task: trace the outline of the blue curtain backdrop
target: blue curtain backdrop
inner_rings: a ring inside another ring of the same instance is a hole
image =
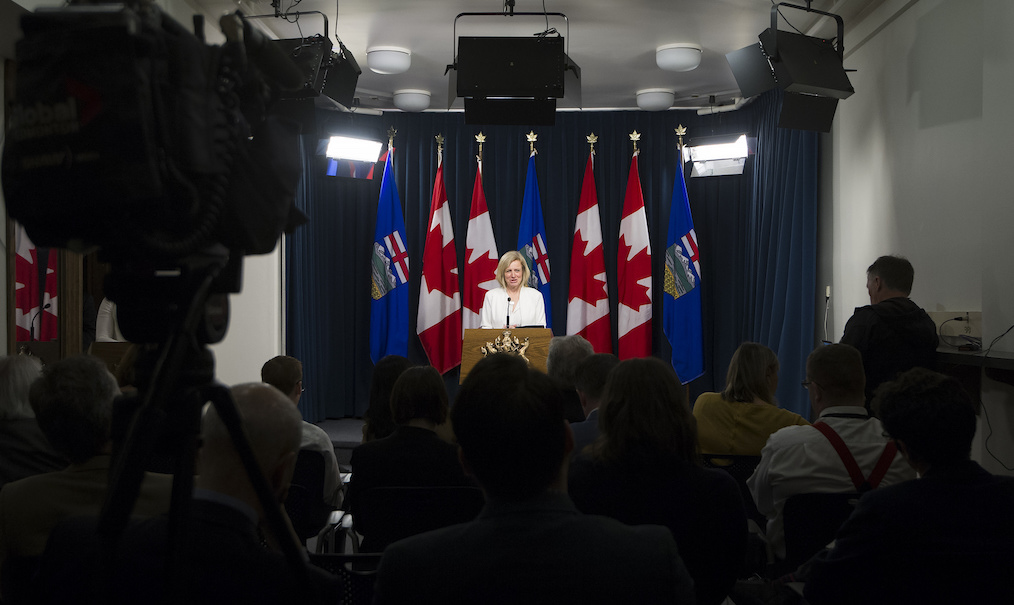
[[[737,112],[699,116],[693,111],[560,112],[554,126],[467,126],[461,113],[393,113],[382,116],[355,116],[356,125],[382,132],[396,128],[394,174],[403,204],[411,265],[409,358],[420,364],[427,361],[415,333],[422,252],[436,162],[436,134],[445,136],[444,173],[458,253],[458,267],[463,266],[465,233],[476,167],[476,133],[484,132],[483,182],[495,235],[502,254],[517,237],[529,151],[525,135],[532,129],[538,136],[536,162],[552,267],[552,306],[558,310],[555,333],[565,333],[570,252],[584,166],[588,155],[587,134],[597,134],[595,179],[598,189],[612,317],[616,317],[616,257],[619,222],[632,150],[629,133],[641,132],[639,167],[653,253],[654,295],[654,354],[668,360],[671,351],[661,329],[663,257],[677,156],[676,125],[687,125],[689,137],[745,132],[758,140],[757,153],[748,160],[744,175],[687,179],[688,192],[701,252],[705,374],[690,384],[691,402],[700,392],[722,390],[730,356],[742,341],[753,340],[773,348],[781,361],[780,405],[808,417],[810,407],[800,386],[806,356],[813,347],[817,202],[818,134],[776,128],[782,93],[773,90]],[[299,405],[308,421],[362,415],[367,406],[372,364],[369,353],[370,256],[381,176],[371,181],[326,176],[323,158],[316,155],[317,139],[327,136],[321,128],[320,135],[303,138],[304,170],[296,202],[311,220],[286,239],[287,352],[303,361],[306,390]],[[456,369],[444,375],[453,399],[459,375]]]

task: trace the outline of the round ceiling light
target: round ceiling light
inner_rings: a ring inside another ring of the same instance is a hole
[[[367,49],[367,64],[373,72],[380,74],[398,74],[403,73],[408,70],[411,64],[411,51],[404,48],[388,46],[378,46]]]
[[[674,101],[675,95],[674,91],[668,89],[655,88],[638,91],[636,94],[636,100],[639,108],[646,111],[661,111],[669,109],[672,105]]]
[[[681,72],[693,70],[698,67],[701,61],[702,49],[699,45],[690,43],[677,43],[673,44],[669,44],[658,47],[656,51],[656,62],[658,67],[664,70]]]
[[[421,112],[429,107],[431,95],[430,91],[411,89],[395,91],[393,98],[394,104],[397,108],[407,112]]]

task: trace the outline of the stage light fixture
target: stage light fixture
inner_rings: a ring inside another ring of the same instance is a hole
[[[838,100],[847,98],[855,93],[843,66],[843,41],[844,25],[841,16],[804,6],[780,3],[771,7],[771,27],[760,33],[758,43],[725,55],[744,98],[751,97],[775,88],[783,89],[785,94],[779,123],[780,127],[814,130],[826,132],[830,130]],[[827,40],[776,29],[779,7],[791,8],[832,17],[837,21],[836,45]]]
[[[448,110],[458,97],[464,99],[466,124],[516,124],[549,125],[554,124],[557,105],[581,108],[580,68],[567,56],[565,42],[569,37],[569,20],[566,35],[560,36],[554,28],[530,37],[508,36],[457,36],[457,21],[462,17],[496,17],[535,16],[541,19],[556,16],[567,19],[562,13],[508,13],[461,13],[455,18],[454,41],[454,63],[446,67],[449,79]]]
[[[705,137],[699,137],[692,140],[683,149],[684,161],[692,163],[690,177],[698,177],[736,175],[742,174],[745,168],[746,159],[749,154],[749,146],[746,134],[733,134]]]
[[[350,160],[360,162],[377,162],[384,144],[380,141],[344,136],[331,136],[329,140],[325,155],[329,158]]]

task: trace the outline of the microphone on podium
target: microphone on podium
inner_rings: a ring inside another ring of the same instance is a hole
[[[41,314],[45,310],[51,308],[51,303],[47,303],[37,311],[31,319],[30,324],[30,340],[35,341],[34,325],[36,320]],[[40,334],[41,332],[41,322],[40,324]]]
[[[510,324],[510,306],[512,301],[510,296],[508,294],[507,301],[508,304],[507,307],[506,321],[505,328],[509,328]]]

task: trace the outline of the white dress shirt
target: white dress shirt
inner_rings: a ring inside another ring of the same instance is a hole
[[[829,440],[818,430],[810,426],[792,426],[778,430],[770,436],[761,453],[761,461],[747,483],[759,511],[768,518],[767,538],[778,558],[784,558],[785,552],[782,511],[785,501],[794,494],[808,493],[853,492],[855,488],[847,469]],[[821,414],[819,420],[829,425],[841,438],[848,447],[864,475],[869,477],[887,442],[881,422],[875,418],[866,419],[868,413],[864,407],[839,406],[826,408]],[[884,486],[915,478],[916,473],[898,452],[879,486]]]
[[[520,290],[519,300],[512,300],[510,312],[510,325],[521,327],[537,326],[546,327],[545,303],[542,293],[533,288],[523,287]],[[508,308],[508,294],[505,288],[499,287],[486,292],[480,313],[480,327],[486,329],[507,327],[506,323]]]

